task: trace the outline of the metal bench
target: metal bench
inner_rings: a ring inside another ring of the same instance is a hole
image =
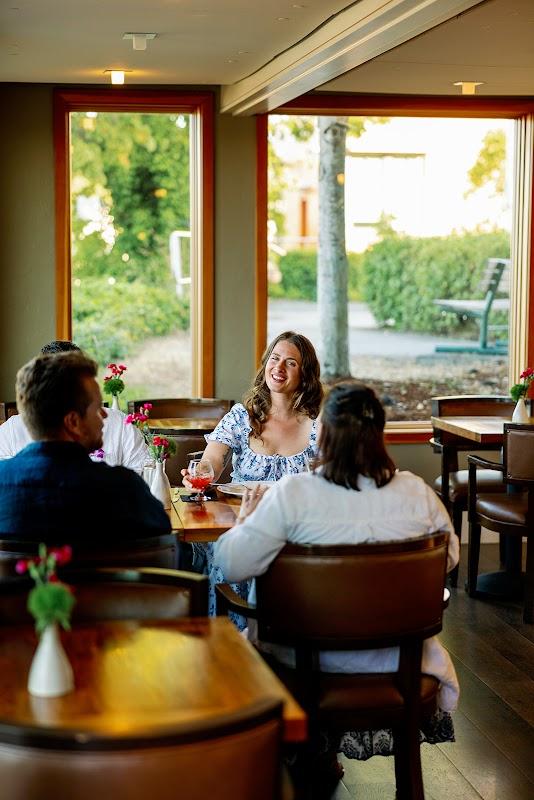
[[[488,331],[508,330],[508,325],[489,325],[490,311],[509,312],[509,296],[498,297],[497,294],[504,295],[509,295],[510,267],[510,259],[490,258],[483,276],[479,284],[479,289],[484,298],[478,299],[435,299],[433,303],[445,312],[455,313],[461,320],[474,319],[478,321],[480,330],[478,343],[471,345],[445,345],[436,347],[435,352],[469,352],[487,354],[507,354],[508,340],[497,340],[490,344],[488,342]]]

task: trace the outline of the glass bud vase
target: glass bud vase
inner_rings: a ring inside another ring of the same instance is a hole
[[[150,488],[152,494],[161,501],[165,510],[170,510],[171,506],[171,489],[169,480],[165,470],[165,465],[164,461],[156,461],[155,468],[155,473]]]
[[[524,398],[520,398],[517,402],[512,417],[512,422],[517,423],[527,424],[531,421],[527,409],[526,402]]]
[[[30,669],[28,680],[28,690],[30,694],[39,697],[58,697],[70,692],[74,689],[73,671],[61,642],[57,625],[55,623],[47,626],[41,635],[38,646],[34,655]]]
[[[120,410],[118,395],[114,394],[112,397],[112,404],[111,408],[116,410]]]

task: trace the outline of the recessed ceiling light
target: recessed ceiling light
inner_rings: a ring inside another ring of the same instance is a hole
[[[452,85],[461,87],[461,93],[464,95],[475,95],[477,87],[484,84],[484,82],[470,81],[457,81]]]
[[[289,21],[289,19],[290,18],[281,16],[276,18],[276,21]]]
[[[249,54],[249,51],[245,50],[238,50],[237,53],[238,55]]]
[[[229,58],[230,59],[226,59],[226,63],[230,63],[229,64],[233,63],[237,63],[238,60],[237,59]]]
[[[303,4],[294,3],[293,5],[292,3],[292,8],[297,9],[303,9],[307,8],[307,6]]]
[[[124,83],[126,73],[131,73],[133,70],[125,69],[106,69],[103,74],[109,74],[112,85],[123,85]]]

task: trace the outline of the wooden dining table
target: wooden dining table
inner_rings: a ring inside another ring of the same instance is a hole
[[[449,475],[457,461],[458,452],[485,449],[498,451],[502,448],[504,436],[504,425],[512,420],[501,416],[485,416],[432,416],[431,421],[433,428],[435,441],[439,443],[441,454],[441,479],[443,488],[441,494],[444,503],[448,508],[449,488]],[[516,597],[521,590],[521,538],[506,536],[505,541],[505,569],[490,573],[480,574],[477,581],[477,593],[481,596],[503,598]]]
[[[233,527],[238,515],[241,501],[240,497],[233,497],[218,493],[217,499],[201,502],[185,502],[180,499],[181,495],[188,494],[187,489],[172,489],[172,508],[170,514],[172,528],[183,542],[212,542],[217,540],[221,534]]]
[[[59,734],[63,730],[75,731],[80,742],[113,738],[136,739],[170,732],[174,726],[231,713],[268,699],[282,700],[283,706],[283,737],[286,742],[303,742],[307,734],[307,719],[304,711],[251,645],[227,618],[191,618],[172,621],[144,622],[130,621],[76,624],[70,632],[62,632],[62,640],[74,672],[75,691],[58,698],[40,698],[30,695],[27,690],[28,673],[37,642],[36,634],[31,626],[0,626],[0,667],[2,676],[0,698],[0,743],[3,735],[11,739],[23,729],[52,729]]]

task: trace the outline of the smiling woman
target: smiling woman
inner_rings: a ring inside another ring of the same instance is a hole
[[[232,480],[237,483],[248,481],[277,481],[285,475],[307,471],[309,459],[317,455],[317,418],[322,397],[319,362],[313,345],[305,336],[291,331],[286,331],[275,338],[265,351],[251,389],[246,395],[243,403],[236,404],[223,418],[212,433],[206,435],[207,447],[203,456],[212,463],[216,481],[222,470],[226,458],[231,450],[233,465]],[[215,614],[215,602],[214,585],[224,580],[222,573],[213,566],[213,545],[195,545],[194,569],[207,572],[210,578],[210,614]],[[241,596],[246,597],[249,583],[245,582],[234,586]],[[184,484],[191,489],[189,473],[183,469]]]

